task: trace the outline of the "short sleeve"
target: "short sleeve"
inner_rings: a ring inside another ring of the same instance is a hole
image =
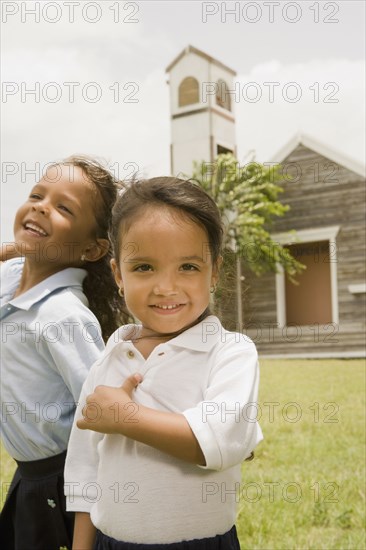
[[[184,411],[184,415],[197,439],[206,460],[206,469],[223,470],[240,463],[251,454],[253,450],[263,437],[257,419],[257,402],[259,379],[259,370],[257,352],[253,342],[243,340],[236,342],[234,336],[219,348],[211,374],[204,398],[197,406]]]

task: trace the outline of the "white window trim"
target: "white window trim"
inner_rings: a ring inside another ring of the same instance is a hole
[[[235,154],[235,147],[233,143],[229,144],[229,143],[223,140],[217,141],[218,140],[214,140],[214,144],[215,158],[217,155],[217,147],[220,146],[221,146],[232,151],[232,154]]]
[[[341,226],[326,226],[328,227],[314,228],[303,230],[298,230],[293,233],[279,233],[272,236],[273,240],[282,245],[288,245],[292,244],[314,242],[328,240],[330,245],[330,249],[332,253],[330,264],[332,322],[338,324],[339,322],[338,296],[337,273],[337,258],[336,237]],[[286,312],[285,289],[285,275],[283,267],[278,265],[278,271],[276,274],[276,290],[277,320],[278,326],[282,328],[286,326]]]
[[[352,294],[361,294],[366,293],[366,283],[363,283],[359,284],[354,284],[348,285],[348,291]]]

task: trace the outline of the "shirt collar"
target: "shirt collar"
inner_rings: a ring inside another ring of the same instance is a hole
[[[28,310],[35,304],[43,299],[56,290],[66,287],[77,287],[82,288],[82,284],[87,274],[86,269],[76,268],[67,268],[52,275],[19,296],[9,301],[9,304],[19,309]]]
[[[222,336],[223,328],[220,321],[216,316],[210,315],[196,325],[188,329],[171,340],[167,342],[168,345],[190,349],[196,351],[201,351],[206,352],[213,348],[215,344],[219,341]]]
[[[167,342],[158,346],[173,346],[198,351],[206,352],[212,349],[222,336],[223,328],[219,319],[215,315],[210,315],[198,324],[193,326]],[[140,325],[129,324],[121,327],[111,337],[106,349],[114,348],[116,344],[123,342],[130,342],[134,333],[137,336],[140,330]]]

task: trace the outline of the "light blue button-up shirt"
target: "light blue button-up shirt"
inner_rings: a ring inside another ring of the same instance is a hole
[[[10,455],[17,460],[26,461],[42,459],[61,453],[66,449],[76,406],[82,385],[91,366],[99,357],[104,346],[98,321],[90,310],[82,288],[82,284],[87,272],[78,268],[67,268],[51,276],[18,297],[13,298],[21,276],[24,259],[15,259],[1,264],[0,312],[1,338],[1,434],[5,447]]]

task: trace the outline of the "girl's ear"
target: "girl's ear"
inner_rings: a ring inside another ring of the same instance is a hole
[[[121,288],[123,285],[123,281],[119,267],[115,259],[113,257],[110,262],[110,264],[113,274],[115,280],[118,287]]]
[[[91,262],[95,262],[99,260],[105,256],[108,252],[110,245],[109,241],[106,239],[96,239],[96,241],[87,247],[85,254],[87,261]]]

